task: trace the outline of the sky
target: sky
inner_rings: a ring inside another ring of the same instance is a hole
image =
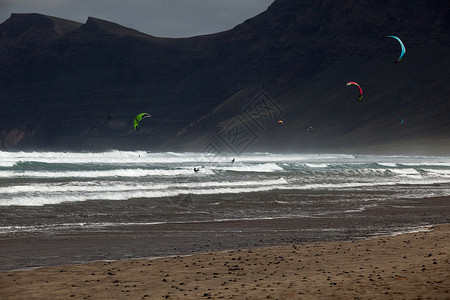
[[[11,13],[38,13],[75,21],[85,23],[89,16],[109,21],[152,35],[162,37],[185,37],[218,32],[230,29],[246,20],[266,10],[274,0],[0,0],[0,24],[10,17]]]

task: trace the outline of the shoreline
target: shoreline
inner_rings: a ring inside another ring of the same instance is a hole
[[[383,235],[345,241],[332,241],[259,247],[253,249],[223,250],[155,258],[92,262],[79,265],[40,267],[31,269],[0,272],[0,298],[5,299],[124,299],[223,299],[308,299],[327,298],[346,299],[350,298],[371,299],[401,298],[412,299],[446,299],[450,298],[450,224],[419,226],[430,229],[392,235]]]
[[[342,215],[307,218],[297,218],[278,220],[233,220],[211,224],[205,223],[172,223],[147,226],[113,227],[96,231],[87,229],[66,231],[15,234],[10,236],[5,235],[0,241],[0,271],[25,270],[37,267],[54,266],[66,264],[83,264],[96,261],[109,261],[197,254],[212,251],[220,251],[238,249],[250,249],[287,244],[301,245],[315,242],[338,241],[362,239],[413,230],[418,227],[450,223],[448,213],[450,206],[450,197],[437,197],[420,199],[396,200],[346,216]],[[269,193],[265,196],[276,199],[278,195]],[[245,197],[259,197],[257,193]]]
[[[85,265],[93,263],[113,263],[122,261],[145,260],[149,260],[149,261],[161,259],[167,259],[177,257],[189,257],[195,255],[199,255],[207,253],[215,252],[219,253],[223,252],[227,252],[247,250],[252,250],[273,247],[281,247],[290,246],[290,243],[284,243],[284,244],[243,248],[238,249],[232,248],[228,249],[212,250],[204,252],[196,252],[188,254],[175,254],[163,256],[145,257],[122,259],[103,259],[71,264],[54,265],[30,267],[7,270],[0,270],[0,273],[22,271],[29,271],[42,268],[53,267],[72,266]],[[328,240],[313,242],[307,242],[295,245],[299,247],[306,246],[310,244],[319,243],[342,242],[361,241],[387,237],[393,237],[401,235],[422,232],[431,232],[433,227],[449,225],[450,227],[450,223],[441,223],[443,224],[423,225],[424,226],[411,227],[405,231],[397,231],[390,233],[383,233],[383,232],[371,234],[365,237],[355,237],[351,239],[333,240]]]

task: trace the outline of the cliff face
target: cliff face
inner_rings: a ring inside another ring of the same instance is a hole
[[[6,113],[1,117],[1,127],[7,135],[10,130],[22,131],[23,139],[15,139],[13,145],[2,138],[3,148],[31,146],[39,146],[52,148],[95,147],[95,140],[105,140],[98,143],[98,147],[134,147],[136,135],[132,126],[133,117],[144,110],[155,116],[148,128],[152,135],[148,136],[144,126],[139,138],[140,146],[158,146],[184,126],[186,122],[209,107],[217,105],[222,94],[226,95],[230,85],[222,85],[217,81],[220,66],[212,67],[216,62],[202,45],[202,38],[179,41],[152,37],[110,22],[89,18],[85,24],[79,24],[64,32],[54,29],[62,26],[61,20],[41,15],[13,15],[13,17],[0,26],[0,58],[0,84],[2,91],[0,102]],[[22,23],[23,31],[16,30],[16,22]]]
[[[268,11],[238,26],[230,33],[230,43],[241,49],[241,56],[230,53],[229,57],[245,57],[249,67],[265,78],[263,86],[258,88],[243,90],[227,100],[210,113],[185,128],[175,140],[177,145],[213,145],[215,150],[241,151],[234,140],[226,140],[223,135],[231,130],[251,132],[241,140],[249,140],[246,150],[293,151],[354,151],[426,153],[450,153],[450,119],[446,115],[450,110],[450,57],[449,4],[444,2],[414,1],[407,7],[400,1],[299,1],[281,0],[274,2]],[[387,35],[399,35],[406,45],[407,53],[401,63],[394,63],[400,53],[400,45],[393,39],[383,39]],[[346,87],[347,81],[356,81],[364,88],[363,102],[358,102],[356,90]],[[272,111],[264,111],[264,106],[257,98],[261,89],[272,99],[266,104]],[[280,126],[279,119],[284,120],[284,125]],[[236,117],[241,127],[235,125]],[[249,107],[256,110],[249,114]]]
[[[0,26],[0,148],[5,149],[33,148],[74,149],[136,148],[142,149],[201,150],[212,143],[224,151],[260,150],[291,151],[343,150],[378,146],[401,147],[432,142],[446,150],[449,144],[450,34],[450,4],[446,1],[414,0],[405,7],[403,1],[337,1],[277,0],[263,13],[226,32],[184,39],[167,39],[154,37],[102,20],[90,18],[83,24],[35,14],[14,14]],[[245,149],[230,147],[221,135],[234,124],[236,119],[253,134]],[[266,119],[263,127],[257,121],[262,116],[249,111],[261,95],[267,97],[275,119]],[[401,64],[393,64],[400,51],[398,43],[391,39],[381,39],[387,35],[399,35],[407,46],[407,52]],[[138,135],[132,127],[132,120],[139,112],[149,112],[154,117],[146,119]],[[345,86],[347,81],[356,81],[364,87],[364,97],[361,103],[355,102],[355,91]],[[273,126],[276,118],[284,118],[285,127]],[[399,117],[404,119],[402,126],[398,126]],[[314,126],[314,132],[305,129]]]

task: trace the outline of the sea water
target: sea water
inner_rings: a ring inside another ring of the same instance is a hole
[[[179,226],[185,224],[203,224],[210,234],[214,234],[215,225],[221,227],[224,232],[232,229],[223,227],[226,222],[278,220],[285,223],[310,218],[349,218],[359,216],[366,210],[384,206],[402,204],[405,210],[409,207],[403,202],[419,199],[450,196],[450,157],[349,155],[341,154],[287,154],[251,153],[222,155],[201,153],[166,153],[110,151],[101,153],[42,152],[0,152],[0,240],[71,238],[96,234],[100,236],[120,232],[132,235],[139,234],[139,230],[149,230],[165,224],[164,239],[177,239],[175,229],[166,226]]]
[[[309,211],[302,208],[302,203],[315,200],[313,196],[340,191],[340,196],[332,201],[342,202],[339,210],[331,213],[357,213],[368,206],[381,205],[386,198],[416,198],[450,196],[450,157],[400,156],[386,156],[327,154],[318,155],[254,153],[242,154],[238,156],[197,153],[161,153],[112,151],[102,153],[22,152],[0,152],[0,204],[2,217],[0,221],[0,233],[25,230],[43,230],[75,226],[88,223],[97,226],[107,226],[113,224],[126,224],[131,218],[133,222],[202,221],[215,221],[234,217],[247,218],[280,218],[293,217],[301,211],[301,216],[311,216],[330,213],[326,211]],[[269,205],[272,209],[265,209],[263,200],[257,203],[236,203],[233,199],[233,194],[273,191],[280,194],[279,200]],[[127,202],[128,210],[121,213],[110,211],[116,201]],[[283,191],[298,191],[298,198],[283,199]],[[202,196],[202,203],[196,203],[197,195],[211,195],[209,204]],[[71,211],[61,210],[61,205],[71,203]],[[196,209],[201,204],[201,211]]]
[[[300,216],[308,216],[358,212],[370,206],[382,205],[385,199],[394,197],[407,199],[446,196],[450,195],[450,157],[352,155],[334,154],[311,155],[293,154],[248,153],[237,156],[199,153],[163,153],[111,151],[100,153],[37,152],[0,152],[0,204],[2,217],[0,221],[0,233],[10,233],[24,230],[37,231],[76,226],[108,226],[116,224],[126,225],[129,221],[150,223],[154,222],[215,221],[232,218],[282,218]],[[340,196],[330,200],[341,204],[332,212],[305,209],[302,205],[312,201],[319,195],[332,193],[340,191]],[[261,192],[274,191],[281,196],[273,203],[265,203],[264,199],[246,202],[242,198],[246,193]],[[123,212],[111,211],[117,201],[126,203],[128,210]],[[283,191],[298,191],[298,197],[283,198]],[[69,203],[71,208],[67,211],[60,208]],[[210,197],[197,197],[200,195],[210,195]],[[242,195],[237,201],[236,194]]]

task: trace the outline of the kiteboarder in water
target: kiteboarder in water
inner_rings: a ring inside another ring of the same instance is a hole
[[[194,167],[194,171],[196,174],[199,170],[199,168]]]
[[[235,161],[235,158],[233,158],[231,162],[232,163],[236,162]]]

